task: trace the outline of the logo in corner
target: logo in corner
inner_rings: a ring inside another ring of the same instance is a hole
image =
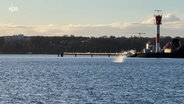
[[[11,12],[15,12],[19,11],[19,8],[16,6],[10,6],[8,10]]]

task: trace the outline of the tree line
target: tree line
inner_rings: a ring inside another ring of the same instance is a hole
[[[3,54],[24,54],[28,53],[37,54],[57,54],[59,50],[60,51],[65,52],[118,52],[125,51],[133,49],[140,51],[144,48],[145,48],[145,43],[150,42],[154,45],[155,45],[155,38],[149,37],[135,37],[137,36],[129,37],[117,37],[113,36],[107,37],[108,36],[96,37],[92,37],[72,36],[66,36],[56,37],[36,36],[26,37],[31,39],[30,40],[20,39],[16,39],[9,41],[5,40],[5,37],[0,37],[0,53]],[[168,36],[164,37],[161,37],[161,47],[163,47],[165,43],[172,41],[172,38]],[[184,43],[184,38],[176,37],[181,40],[181,43]]]

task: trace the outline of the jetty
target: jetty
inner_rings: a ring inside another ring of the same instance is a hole
[[[79,55],[84,55],[93,57],[94,56],[109,56],[107,57],[113,56],[124,55],[121,53],[97,53],[93,52],[95,53],[91,52],[64,52],[63,55],[74,55],[76,57]]]

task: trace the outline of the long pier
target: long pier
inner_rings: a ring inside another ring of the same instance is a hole
[[[122,53],[99,53],[85,52],[64,52],[63,55],[75,55],[73,56],[77,57],[77,55],[87,55],[92,57],[95,56],[109,56],[107,57],[113,56],[122,55]]]

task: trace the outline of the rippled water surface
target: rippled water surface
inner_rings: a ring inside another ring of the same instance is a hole
[[[184,59],[154,59],[128,58],[123,61],[125,62],[119,63],[113,62],[114,57],[92,57],[76,57],[68,56],[61,58],[59,58],[54,55],[0,55],[0,104],[184,104]]]

